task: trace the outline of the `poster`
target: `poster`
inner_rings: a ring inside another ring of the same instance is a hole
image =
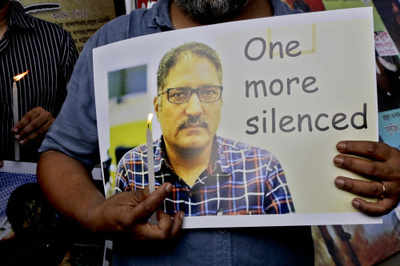
[[[28,13],[41,19],[58,24],[66,30],[71,33],[79,52],[82,50],[85,43],[101,26],[115,17],[115,9],[113,0],[75,0],[71,1],[55,0],[51,1],[35,0],[20,0]]]
[[[229,195],[230,206],[223,208],[221,196],[216,201],[220,203],[206,210],[214,215],[195,216],[205,210],[191,206],[184,223],[185,228],[314,224],[375,223],[380,219],[369,218],[353,210],[350,203],[352,195],[337,190],[332,183],[337,175],[350,175],[333,166],[332,160],[336,153],[335,146],[338,141],[344,139],[378,140],[372,13],[371,8],[277,17],[193,28],[139,37],[94,49],[95,90],[100,150],[103,167],[108,160],[110,176],[105,177],[109,189],[118,191],[131,186],[140,189],[140,183],[146,189],[148,172],[147,159],[146,140],[146,120],[149,113],[156,113],[152,126],[154,145],[160,145],[161,133],[167,137],[169,124],[173,132],[192,127],[193,119],[177,126],[183,120],[178,116],[161,114],[157,86],[157,75],[162,76],[158,65],[166,53],[172,49],[194,41],[213,48],[221,59],[223,72],[223,86],[214,79],[213,86],[201,86],[177,92],[173,90],[162,91],[164,102],[162,109],[167,111],[166,104],[180,104],[184,102],[183,95],[204,92],[204,88],[210,94],[198,96],[204,101],[211,101],[207,95],[215,95],[214,103],[218,103],[205,121],[197,120],[196,129],[185,131],[195,135],[205,127],[216,134],[204,138],[211,144],[210,137],[217,136],[218,148],[227,143],[241,150],[254,146],[257,156],[277,159],[269,160],[278,183],[276,191],[285,190],[280,201],[293,202],[277,215],[256,215],[275,205],[252,207],[253,200],[248,197],[253,191],[241,183],[240,188],[231,190],[241,196]],[[135,172],[134,180],[128,180],[122,189],[117,151],[121,149],[126,162],[127,156],[138,156],[143,159],[129,162],[142,170],[125,169],[129,172]],[[261,195],[260,202],[268,202],[269,187],[264,186],[264,192],[256,191],[254,195]],[[160,168],[156,161],[159,150],[155,149],[154,164],[156,175]],[[256,166],[247,167],[245,183],[249,172],[257,173]],[[347,46],[345,40],[350,38],[354,40],[353,46]],[[209,73],[202,78],[216,77]],[[266,180],[255,182],[256,186],[262,184]],[[268,50],[277,46],[283,49]],[[137,149],[125,154],[137,145]],[[176,200],[171,199],[172,204],[178,204]],[[223,214],[236,213],[230,217]],[[167,201],[165,209],[170,210]],[[234,201],[244,198],[243,202]],[[211,114],[220,114],[218,118]],[[214,199],[203,200],[209,202]]]

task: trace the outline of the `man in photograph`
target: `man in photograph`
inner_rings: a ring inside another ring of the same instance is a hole
[[[158,94],[154,100],[154,108],[161,125],[162,137],[155,142],[153,147],[154,155],[156,187],[166,182],[172,183],[174,189],[164,202],[164,210],[170,215],[183,210],[186,216],[217,215],[263,214],[278,214],[294,212],[292,199],[281,164],[270,152],[221,137],[216,135],[221,117],[223,83],[221,62],[216,51],[204,44],[194,42],[185,44],[173,49],[164,55],[158,69]],[[147,146],[142,145],[126,153],[120,162],[117,174],[117,182],[121,191],[143,190],[148,186]]]

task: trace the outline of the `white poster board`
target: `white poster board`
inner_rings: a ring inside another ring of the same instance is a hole
[[[248,215],[185,217],[184,228],[257,226],[378,223],[380,219],[364,216],[351,207],[351,200],[354,196],[334,188],[334,178],[340,175],[356,177],[351,173],[335,167],[332,161],[337,152],[335,146],[339,140],[378,140],[373,18],[371,8],[352,9],[275,17],[213,25],[149,35],[109,44],[94,50],[95,93],[101,161],[107,161],[110,145],[110,128],[134,121],[144,121],[148,112],[154,112],[153,100],[157,93],[157,72],[161,58],[170,50],[186,43],[199,42],[211,47],[216,51],[222,63],[223,79],[223,88],[221,114],[217,135],[271,152],[279,161],[284,171],[295,209],[295,213],[272,215]],[[109,97],[110,73],[136,68],[145,66],[145,89],[139,93],[127,94],[121,98]],[[153,139],[159,138],[162,132],[157,120],[153,122]]]

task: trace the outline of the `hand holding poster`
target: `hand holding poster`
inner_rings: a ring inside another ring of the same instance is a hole
[[[148,113],[155,113],[157,118],[153,125],[153,144],[156,187],[168,181],[174,185],[173,194],[164,202],[164,211],[170,214],[181,209],[186,215],[184,227],[212,227],[360,223],[369,223],[378,221],[360,214],[351,207],[351,195],[336,189],[333,183],[335,176],[355,176],[335,167],[332,161],[337,152],[335,146],[339,140],[377,140],[377,115],[372,13],[371,8],[364,8],[235,22],[157,34],[114,43],[94,50],[95,90],[101,159],[105,162],[110,155],[115,170],[119,163],[116,176],[111,175],[111,185],[121,190],[147,190],[148,184],[147,148],[145,144],[145,121]],[[120,145],[133,147],[120,158],[114,154]]]

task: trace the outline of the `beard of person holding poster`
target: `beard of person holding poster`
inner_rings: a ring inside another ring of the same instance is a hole
[[[183,1],[160,0],[149,10],[136,10],[127,16],[122,16],[107,24],[93,36],[81,54],[68,87],[68,96],[60,114],[47,135],[41,149],[42,153],[38,168],[38,178],[44,192],[51,203],[62,213],[76,220],[85,227],[95,232],[106,233],[131,239],[127,242],[114,240],[113,253],[113,264],[140,265],[313,265],[313,248],[310,227],[260,228],[192,230],[180,231],[183,221],[182,215],[178,213],[173,217],[162,212],[159,213],[158,225],[148,224],[148,218],[162,206],[164,200],[174,189],[168,181],[150,195],[139,197],[130,192],[119,193],[107,199],[96,189],[89,175],[89,169],[99,162],[97,123],[94,96],[93,61],[92,52],[94,48],[129,38],[164,31],[198,26],[203,24],[290,14],[297,13],[278,0],[251,0],[247,1],[209,0]],[[357,197],[352,202],[354,207],[364,213],[371,215],[382,215],[392,210],[399,202],[400,182],[400,152],[382,143],[361,141],[342,141],[337,146],[340,153],[335,159],[335,164],[339,167],[368,177],[372,177],[372,181],[360,181],[342,177],[336,178],[336,186],[355,194],[365,196],[373,200],[368,202]],[[143,241],[138,240],[163,240],[173,238],[171,242]],[[207,22],[202,21],[201,17],[207,17]]]
[[[187,216],[218,215],[266,214],[280,214],[294,212],[292,199],[281,164],[270,152],[215,135],[220,122],[222,103],[222,67],[218,54],[210,47],[201,43],[191,42],[174,48],[163,56],[159,65],[157,77],[158,83],[158,95],[154,100],[154,108],[161,125],[162,137],[153,144],[154,155],[156,186],[161,186],[165,181],[173,184],[173,191],[164,202],[164,211],[171,215],[182,210]],[[121,191],[133,190],[142,191],[148,186],[147,145],[141,145],[126,153],[120,162],[117,173],[117,182]]]

